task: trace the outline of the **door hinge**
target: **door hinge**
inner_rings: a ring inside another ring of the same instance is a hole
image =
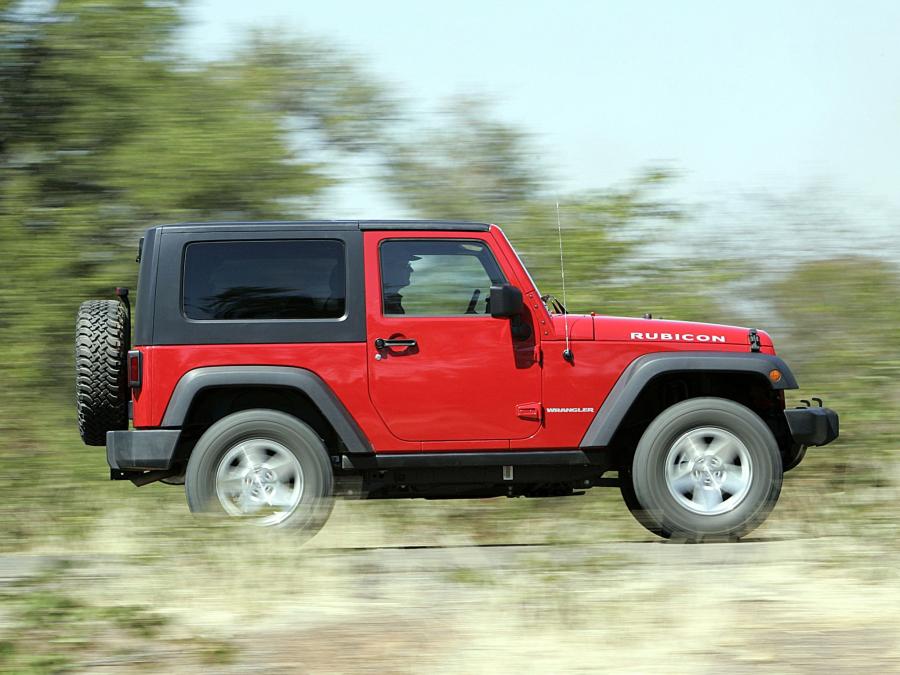
[[[542,417],[542,407],[540,403],[525,403],[523,404],[518,404],[516,407],[517,416],[524,420],[541,421]]]

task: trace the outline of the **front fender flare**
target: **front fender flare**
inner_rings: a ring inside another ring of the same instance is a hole
[[[162,427],[175,428],[182,426],[192,403],[197,394],[204,389],[218,387],[274,386],[296,389],[309,397],[336,431],[350,453],[359,454],[373,454],[372,446],[347,409],[323,380],[313,372],[303,368],[279,366],[215,366],[197,368],[185,373],[178,382],[171,396],[162,421]]]
[[[664,352],[644,355],[634,360],[623,372],[598,411],[580,443],[580,448],[607,447],[634,402],[649,382],[659,375],[680,372],[751,373],[761,375],[775,390],[794,389],[799,388],[796,379],[784,361],[779,356],[757,353],[711,352],[707,353],[685,352]],[[768,375],[775,368],[783,374],[778,381],[773,383]]]

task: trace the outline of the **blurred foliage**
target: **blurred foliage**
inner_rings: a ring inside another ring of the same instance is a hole
[[[60,560],[32,577],[26,577],[7,587],[0,587],[0,601],[16,630],[0,641],[0,673],[53,673],[121,666],[133,662],[149,662],[170,650],[179,651],[187,649],[199,656],[200,664],[222,666],[233,658],[233,649],[228,643],[206,639],[198,635],[185,636],[168,630],[169,617],[142,604],[131,604],[114,599],[98,602],[94,594],[81,592],[84,584],[66,585],[71,578],[80,575],[83,564]]]
[[[674,226],[685,216],[677,207],[659,200],[657,192],[673,178],[670,172],[660,169],[648,170],[624,187],[566,195],[560,198],[531,138],[512,125],[493,119],[484,102],[463,97],[449,105],[440,117],[442,125],[427,128],[408,142],[397,143],[397,150],[387,159],[384,179],[397,196],[420,214],[501,224],[519,252],[542,292],[562,297],[560,266],[560,228],[568,283],[567,294],[571,311],[608,311],[628,304],[625,298],[635,298],[634,285],[642,276],[632,257],[640,246],[653,240],[661,230]]]
[[[526,570],[491,565],[480,571],[455,558],[439,602],[460,595],[456,610],[478,640],[517,615],[505,610],[482,625],[471,620],[473,606],[458,587],[499,586],[503,603],[522,592],[522,607],[536,607],[533,636],[543,639],[548,627],[545,601],[559,604],[551,629],[601,606],[606,615],[591,626],[607,626],[610,607],[626,624],[642,608],[677,590],[667,567],[656,590],[632,583],[646,573],[607,548],[581,562],[577,553],[602,538],[639,541],[646,536],[612,491],[595,491],[578,499],[342,502],[335,521],[316,539],[328,548],[318,556],[275,532],[238,532],[230,522],[207,527],[188,516],[180,488],[110,483],[103,449],[84,447],[77,436],[72,397],[72,324],[78,303],[134,282],[136,241],[143,228],[160,222],[222,218],[302,218],[323,207],[330,188],[349,180],[348,164],[365,159],[381,169],[381,186],[415,215],[501,223],[541,288],[561,298],[559,216],[570,310],[740,323],[768,328],[809,395],[822,394],[841,414],[842,436],[834,445],[816,451],[790,476],[767,532],[796,535],[865,534],[889,550],[900,542],[897,445],[900,440],[900,270],[886,261],[849,255],[827,260],[771,257],[747,261],[745,251],[724,251],[711,230],[689,257],[674,256],[671,243],[697,224],[693,211],[665,197],[674,173],[654,167],[622,185],[561,196],[533,137],[494,117],[483,101],[461,97],[426,125],[417,122],[358,59],[317,40],[254,32],[227,58],[199,62],[178,50],[176,38],[184,23],[184,3],[173,1],[102,0],[0,1],[0,496],[0,552],[84,554],[125,567],[116,582],[92,583],[92,572],[58,569],[0,592],[0,672],[42,672],[115,666],[135,658],[184,668],[184,653],[207,667],[231,663],[238,647],[169,622],[210,604],[216,617],[236,599],[251,609],[239,630],[263,617],[268,641],[273,601],[305,613],[297,624],[314,626],[305,656],[331,643],[347,654],[367,654],[365,640],[349,650],[346,633],[323,642],[316,612],[343,602],[338,626],[359,611],[401,626],[419,663],[422,642],[414,626],[405,629],[389,612],[419,600],[430,621],[437,600],[413,591],[393,599],[377,594],[431,578],[422,572],[394,574],[385,590],[361,552],[355,570],[342,574],[330,548],[408,544],[577,543]],[[846,561],[834,556],[842,582],[864,552],[881,564],[881,548],[848,547]],[[734,605],[761,611],[734,577],[729,558],[719,589],[738,589]],[[796,563],[793,557],[774,581],[757,580],[756,598],[767,601]],[[792,211],[784,222],[749,233],[760,238],[809,223]],[[706,550],[673,565],[709,570]],[[579,635],[570,652],[612,641]],[[272,580],[290,579],[291,592],[272,595]],[[625,653],[648,649],[647,632],[633,631],[641,643]],[[652,635],[671,630],[672,608]],[[688,587],[678,608],[702,590]],[[801,602],[803,626],[811,615]]]
[[[900,282],[896,268],[884,262],[850,257],[788,266],[780,260],[741,261],[741,251],[724,258],[712,247],[681,260],[665,247],[694,223],[691,211],[664,196],[674,173],[656,167],[619,186],[561,195],[533,137],[494,117],[483,101],[461,97],[426,125],[417,122],[356,57],[312,39],[255,32],[227,58],[199,62],[180,52],[175,39],[184,22],[183,2],[64,0],[56,3],[0,1],[0,375],[0,492],[0,549],[24,549],[61,535],[82,539],[125,486],[108,483],[103,451],[82,446],[77,437],[71,393],[71,332],[75,309],[84,298],[108,297],[114,285],[134,285],[136,243],[141,229],[158,222],[223,218],[302,218],[323,207],[329,188],[347,180],[346,165],[364,156],[381,169],[381,185],[415,215],[501,223],[543,291],[561,297],[557,200],[566,262],[567,300],[571,310],[636,315],[645,311],[676,318],[772,326],[779,349],[796,368],[806,391],[829,393],[842,416],[844,437],[798,472],[837,489],[850,480],[877,486],[878,464],[888,462],[898,437],[898,312],[894,303]],[[155,486],[129,492],[129,503],[150,511],[181,498],[177,489]],[[749,296],[762,303],[748,309]]]
[[[0,265],[8,277],[0,289],[0,383],[0,426],[22,428],[15,409],[21,403],[42,401],[69,389],[57,372],[68,360],[71,316],[80,299],[108,295],[112,286],[132,283],[137,269],[133,262],[138,232],[152,223],[193,219],[302,217],[335,179],[328,174],[323,147],[333,154],[372,145],[392,106],[356,63],[313,43],[300,40],[269,42],[253,36],[234,59],[206,64],[193,62],[175,48],[174,38],[183,23],[181,2],[160,2],[71,0],[57,3],[5,2],[0,29]]]
[[[79,302],[90,297],[108,297],[115,285],[134,286],[136,243],[142,229],[161,222],[210,219],[303,218],[335,181],[329,162],[373,145],[393,113],[391,101],[357,62],[308,39],[274,40],[252,34],[232,58],[209,62],[193,61],[177,49],[176,37],[184,22],[182,2],[63,0],[57,3],[7,2],[0,5],[0,270],[0,432],[2,548],[20,545],[38,533],[66,532],[78,535],[104,507],[98,497],[105,487],[102,452],[80,446],[75,432],[71,390],[72,321]],[[60,488],[51,504],[32,492],[17,478],[23,472],[38,477],[45,490]],[[42,510],[39,519],[20,519],[17,513],[29,504]]]
[[[794,367],[808,397],[817,393],[828,396],[830,404],[841,411],[841,441],[816,455],[820,471],[827,472],[833,488],[855,488],[859,485],[888,486],[897,472],[896,450],[900,441],[900,308],[895,301],[900,295],[900,271],[891,263],[873,258],[846,257],[801,263],[783,279],[770,284],[770,296],[784,321],[785,329],[780,350]],[[889,518],[897,529],[896,515],[881,512],[878,517]],[[876,498],[869,506],[882,506]]]

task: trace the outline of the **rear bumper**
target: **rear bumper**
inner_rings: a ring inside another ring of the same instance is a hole
[[[110,469],[123,470],[161,470],[170,469],[181,430],[159,429],[149,430],[110,431],[106,435],[107,459]]]
[[[839,419],[836,411],[823,407],[808,407],[802,408],[785,409],[785,415],[789,428],[795,442],[805,446],[823,446],[836,439],[839,434]]]

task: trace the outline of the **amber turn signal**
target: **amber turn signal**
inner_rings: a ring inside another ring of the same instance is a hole
[[[769,372],[769,377],[772,382],[778,382],[782,377],[782,373],[778,369],[774,369]]]

